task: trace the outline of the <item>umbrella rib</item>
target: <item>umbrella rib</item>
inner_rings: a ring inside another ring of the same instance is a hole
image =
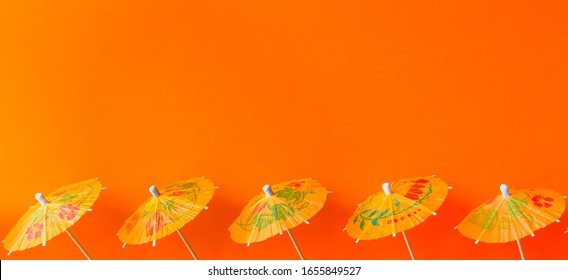
[[[254,231],[257,227],[259,219],[260,221],[261,214],[263,209],[260,211],[259,212],[251,230],[251,232],[249,236],[249,238],[247,242],[247,246],[250,246],[250,244],[254,234]],[[265,209],[269,208],[268,207],[269,198],[266,198],[266,202],[267,204]],[[263,201],[263,199],[262,199],[258,201],[257,204]],[[257,232],[258,234],[258,229]]]
[[[396,226],[394,220],[395,220],[394,213],[394,203],[392,197],[392,193],[391,195],[387,195],[387,199],[389,199],[391,205],[390,206],[392,211],[391,220],[392,229],[393,233],[393,237],[396,236]]]
[[[18,250],[17,248],[22,244],[25,238],[25,232],[30,229],[32,225],[37,219],[37,215],[33,218],[35,219],[30,219],[26,226],[22,227],[22,230],[17,235],[16,234],[17,238],[13,243],[14,244],[10,250],[11,251],[7,254],[10,255],[14,250]],[[40,205],[40,208],[36,209],[36,212],[40,212],[42,209]],[[24,249],[28,248],[27,245]],[[24,232],[24,234],[21,234],[21,232]],[[5,242],[6,240],[2,241]]]
[[[42,240],[42,246],[46,246],[47,236],[47,229],[48,231],[47,224],[47,210],[48,206],[46,205],[47,206],[42,206],[42,208],[45,208],[45,216],[43,223]]]
[[[522,216],[518,219],[519,223],[521,223],[523,228],[522,228],[516,227],[515,227],[513,223],[513,228],[512,232],[514,236],[513,236],[517,241],[521,239],[521,238],[525,236],[523,231],[521,230],[524,228],[528,228],[530,232],[532,232],[531,227],[527,222],[526,219],[525,221],[526,216],[524,212],[518,209],[516,204],[512,199],[508,198],[509,199],[510,199],[507,204],[508,207],[507,207],[509,211],[517,211]],[[524,256],[521,257],[524,259]]]
[[[542,211],[535,211],[532,209],[536,208],[528,204],[527,208],[527,212],[529,212],[529,211],[535,215],[536,216],[540,217],[542,219],[537,219],[538,221],[545,220],[551,220],[547,215],[543,215],[544,212]],[[537,226],[536,227],[534,223],[532,223],[528,226],[531,228],[530,230],[531,232],[529,233],[533,234],[534,232],[532,229],[533,227],[531,226],[534,226],[536,231],[537,230],[541,228],[544,228],[539,225]],[[527,224],[530,220],[531,219],[528,219],[527,213],[523,212],[522,212],[524,218],[526,218],[526,220]],[[541,223],[546,225],[546,223],[545,222],[541,222]],[[551,221],[557,220],[557,218],[556,218]]]
[[[492,214],[489,218],[489,219],[484,225],[484,226],[476,239],[476,241],[480,241],[481,239],[487,231],[485,227],[486,225],[490,225],[488,224],[499,214]],[[502,205],[503,201],[501,198],[499,201],[498,199],[497,205],[492,209],[498,209]],[[496,213],[499,213],[497,212],[499,211],[495,210]]]
[[[368,227],[364,227],[361,231],[361,232],[358,236],[356,240],[357,243],[360,239],[368,229]],[[377,210],[381,209],[386,201],[386,196],[385,199],[381,201],[379,206],[376,209],[372,208],[371,209]],[[372,234],[372,229],[371,232]]]

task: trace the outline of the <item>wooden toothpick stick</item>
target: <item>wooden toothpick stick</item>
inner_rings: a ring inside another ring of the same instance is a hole
[[[517,240],[517,243],[521,257],[522,260],[526,260],[525,259],[524,253],[520,240]]]
[[[183,234],[180,230],[177,230],[177,232],[185,245],[190,252],[192,256],[193,256],[195,260],[198,260],[198,258],[197,256],[191,247]]]
[[[403,232],[402,230],[402,234],[406,244],[408,250],[410,254],[412,260],[416,260],[415,259],[413,252],[406,235],[404,230]]]
[[[78,241],[71,233],[71,232],[66,229],[65,231],[72,240],[78,247],[88,260],[92,260],[91,258],[86,251],[81,245]]]
[[[289,235],[293,244],[301,259],[302,260],[304,260],[304,257],[299,248],[290,230],[287,229],[287,232]]]

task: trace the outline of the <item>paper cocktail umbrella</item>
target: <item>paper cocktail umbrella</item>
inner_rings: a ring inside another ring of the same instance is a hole
[[[66,232],[68,235],[79,248],[88,260],[92,259],[68,229],[70,227],[79,220],[82,215],[89,211],[103,189],[101,184],[97,179],[93,179],[73,184],[64,186],[45,197],[40,193],[36,194],[37,203],[30,207],[8,234],[3,242],[4,246],[9,252],[24,250],[41,244],[45,246],[46,242],[62,232]]]
[[[396,237],[396,233],[401,232],[403,236],[412,259],[415,259],[414,255],[407,238],[404,232],[418,225],[431,215],[436,215],[436,211],[442,204],[448,192],[449,186],[440,179],[433,176],[429,177],[421,177],[410,179],[404,179],[390,184],[385,182],[382,186],[383,190],[371,196],[365,201],[359,205],[354,214],[349,219],[345,229],[349,235],[355,239],[357,243],[361,240],[367,240],[376,239],[391,235]]]
[[[152,195],[149,199],[138,208],[126,221],[117,234],[119,239],[124,243],[123,248],[128,244],[142,244],[150,242],[155,246],[156,240],[177,232],[187,248],[195,259],[198,259],[195,253],[180,230],[184,225],[195,218],[203,209],[207,209],[207,204],[211,199],[217,187],[209,180],[204,177],[202,178],[195,178],[168,186],[160,190],[153,186],[149,189]]]
[[[525,259],[520,240],[522,238],[529,235],[534,236],[534,231],[542,228],[555,221],[559,222],[558,218],[561,216],[565,208],[565,202],[563,197],[559,194],[551,190],[545,189],[531,189],[512,191],[509,192],[507,185],[502,184],[500,188],[502,193],[494,198],[483,204],[475,209],[456,227],[460,233],[469,238],[474,239],[476,244],[480,241],[488,243],[503,243],[511,241],[516,241],[523,261]]]
[[[302,223],[306,223],[312,217],[322,208],[327,196],[328,191],[312,178],[303,179],[285,182],[271,186],[266,184],[263,188],[264,192],[256,196],[247,204],[242,212],[229,228],[231,238],[238,243],[250,245],[250,243],[262,241],[277,234],[282,234],[285,230],[289,235],[302,261],[304,258],[290,230]]]

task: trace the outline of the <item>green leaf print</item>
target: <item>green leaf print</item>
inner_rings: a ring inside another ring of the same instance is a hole
[[[285,204],[281,203],[268,208],[272,211],[272,216],[277,220],[284,220],[288,217],[293,215],[294,213],[294,209],[289,206]]]
[[[265,228],[271,224],[272,220],[270,216],[266,215],[260,215],[254,227],[255,229],[260,230],[264,229]]]
[[[301,199],[302,201],[302,195],[301,191],[296,190],[291,188],[286,187],[277,193],[277,197],[285,198],[286,200],[290,201],[291,204],[299,202]]]
[[[174,199],[170,199],[170,200],[162,202],[161,203],[163,209],[167,211],[173,211],[177,208],[174,205]]]
[[[62,202],[64,202],[75,198],[79,195],[74,194],[76,195],[67,194],[61,198],[57,201]]]
[[[308,207],[310,203],[309,202],[305,202],[299,207],[295,209],[298,211],[300,211]]]
[[[394,201],[394,206],[398,208],[402,205],[401,204],[398,199],[395,198]]]
[[[365,225],[365,221],[363,220],[361,221],[359,226],[361,230],[363,230]]]
[[[186,189],[198,187],[198,184],[194,182],[190,182],[183,184],[179,185],[179,188],[184,190]]]
[[[373,218],[375,219],[371,219],[371,224],[375,226],[381,226],[379,222],[378,223],[378,218]]]

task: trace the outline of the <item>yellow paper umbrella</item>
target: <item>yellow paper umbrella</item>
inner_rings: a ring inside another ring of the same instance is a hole
[[[44,198],[43,193],[37,193],[35,197],[39,201],[35,205],[31,206],[18,221],[8,234],[3,242],[5,248],[9,251],[8,256],[14,251],[24,250],[41,244],[45,246],[46,242],[62,232],[66,232],[68,235],[79,248],[87,259],[91,259],[85,250],[71,233],[68,228],[78,221],[82,215],[89,211],[103,189],[98,179],[94,179],[64,186]]]
[[[124,243],[123,248],[128,244],[141,244],[152,242],[154,247],[156,244],[156,240],[164,237],[172,233],[177,232],[187,248],[195,259],[198,259],[195,253],[180,230],[184,225],[195,218],[203,209],[207,209],[207,204],[211,199],[217,187],[209,180],[204,177],[202,178],[195,178],[168,186],[160,190],[153,186],[149,189],[152,195],[149,199],[138,208],[126,221],[117,234],[119,239]]]
[[[545,189],[530,189],[514,191],[509,192],[507,185],[502,184],[500,188],[502,193],[494,198],[478,207],[465,217],[463,221],[456,227],[460,233],[469,238],[474,239],[476,244],[480,241],[488,243],[503,243],[511,241],[516,241],[523,261],[525,259],[521,244],[520,239],[528,235],[534,236],[534,231],[542,228],[555,221],[559,222],[558,218],[561,216],[565,208],[565,201],[561,195],[553,191]]]
[[[440,179],[433,176],[429,177],[421,177],[410,179],[404,179],[390,184],[385,182],[382,187],[383,191],[370,196],[367,200],[360,204],[354,213],[349,219],[345,229],[349,235],[355,239],[357,243],[361,240],[368,240],[381,238],[389,235],[396,236],[396,233],[401,232],[403,236],[412,259],[415,259],[414,255],[407,238],[404,232],[418,225],[431,215],[436,215],[436,211],[442,204],[448,192],[449,186]]]
[[[250,243],[262,241],[277,234],[282,234],[284,230],[288,233],[302,261],[304,258],[290,230],[302,223],[308,223],[308,220],[312,217],[322,208],[327,196],[328,191],[315,180],[310,178],[290,181],[271,186],[266,184],[263,188],[264,192],[256,196],[247,204],[242,212],[229,228],[231,238],[238,243],[250,245]]]

